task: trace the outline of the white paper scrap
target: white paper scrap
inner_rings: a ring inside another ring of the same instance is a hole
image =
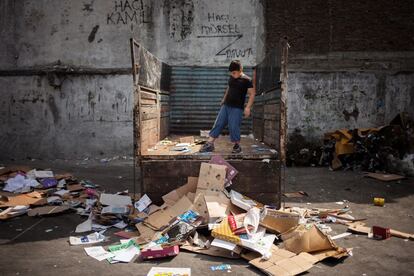
[[[146,193],[145,195],[141,197],[139,201],[135,202],[135,208],[140,212],[141,212],[147,208],[152,202],[150,198],[149,198]]]
[[[94,247],[90,247],[84,248],[86,254],[94,258],[99,261],[105,260],[105,259],[109,258],[114,257],[114,254],[105,250],[102,246],[96,246]]]

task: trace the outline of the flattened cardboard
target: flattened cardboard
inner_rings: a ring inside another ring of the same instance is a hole
[[[227,258],[232,259],[236,259],[240,258],[240,255],[231,251],[222,248],[216,247],[213,246],[207,249],[205,248],[199,248],[201,247],[190,245],[187,241],[186,244],[182,245],[180,249],[185,250],[196,253],[201,254],[212,256]]]
[[[72,185],[67,185],[67,190],[71,192],[79,191],[84,190],[84,187],[80,184],[70,184]]]
[[[340,248],[329,250],[320,251],[311,253],[313,257],[314,256],[319,261],[325,260],[323,259],[334,257],[332,258],[339,259],[350,255],[347,253],[353,249],[347,249],[339,247]]]
[[[206,163],[201,163],[200,170],[197,187],[196,194],[202,193],[206,195],[219,195],[224,188],[226,177],[226,166]]]
[[[140,239],[141,239],[146,242],[150,242],[153,238],[156,233],[154,230],[146,226],[141,223],[138,223],[135,225],[137,229],[138,230],[140,235],[139,234]]]
[[[302,252],[313,252],[332,249],[336,249],[337,247],[332,240],[317,227],[313,224],[309,224],[305,225],[299,225],[298,227],[286,234],[282,235],[282,240],[284,241],[284,245],[285,249],[298,254]]]
[[[184,195],[181,199],[172,206],[170,206],[164,209],[159,210],[155,212],[146,218],[145,221],[146,223],[151,225],[152,226],[156,229],[160,229],[167,225],[168,225],[169,221],[188,210],[192,208],[192,202],[185,196]]]
[[[205,201],[204,196],[201,192],[200,194],[196,195],[193,205],[194,206],[193,209],[203,217],[203,224],[208,222],[209,220],[209,216],[207,206]]]
[[[222,194],[223,195],[215,196],[204,195],[204,198],[206,203],[209,219],[209,221],[215,221],[219,218],[227,217],[229,213],[229,205],[231,204],[230,199],[229,199]]]
[[[310,269],[318,260],[318,259],[311,255],[307,253],[300,253],[298,256],[294,253],[287,250],[282,249],[278,249],[274,244],[271,249],[272,256],[268,260],[264,260],[260,257],[255,258],[250,260],[249,263],[263,271],[269,275],[296,275],[304,272]]]
[[[362,223],[357,223],[349,223],[348,226],[348,230],[352,232],[363,234],[368,234],[372,232],[372,228],[367,226]],[[390,232],[391,236],[397,237],[405,239],[409,239],[414,240],[414,234],[402,232],[394,229],[390,229]]]
[[[43,205],[47,204],[47,202],[46,198],[41,198],[41,194],[37,192],[31,192],[31,193],[16,195],[18,196],[1,196],[0,199],[0,208],[6,207],[10,207],[22,205]]]
[[[231,165],[226,161],[225,161],[223,157],[219,155],[214,155],[211,159],[209,163],[213,164],[222,165],[226,166],[226,186],[229,186],[231,181],[238,173],[238,171]]]
[[[363,176],[367,177],[372,178],[382,181],[387,182],[391,181],[395,181],[405,179],[405,177],[400,175],[393,174],[389,174],[373,173],[368,173]]]
[[[265,208],[265,215],[263,219],[260,224],[271,232],[281,233],[282,234],[290,230],[298,225],[300,217],[300,215],[296,213],[277,210]]]
[[[59,213],[61,213],[69,210],[69,207],[67,206],[42,206],[44,207],[39,207],[32,209],[28,211],[28,216],[40,216],[53,215]]]
[[[171,206],[181,198],[182,196],[187,195],[190,193],[195,193],[197,188],[198,178],[199,177],[188,177],[187,183],[163,196],[161,197],[168,206]],[[192,200],[188,195],[187,197],[193,202],[194,198],[194,196]]]

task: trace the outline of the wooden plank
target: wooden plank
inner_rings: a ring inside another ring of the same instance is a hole
[[[143,91],[141,91],[141,99],[157,100],[157,96],[156,94]]]
[[[141,99],[141,105],[153,105],[157,104],[157,101],[153,99]]]

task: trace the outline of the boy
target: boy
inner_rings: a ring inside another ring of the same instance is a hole
[[[240,130],[243,114],[246,118],[250,116],[251,112],[251,108],[254,102],[255,92],[251,78],[244,74],[242,66],[239,60],[233,60],[229,66],[230,77],[228,83],[224,96],[221,102],[222,105],[213,127],[209,133],[209,137],[208,141],[200,150],[200,152],[214,152],[214,142],[218,137],[225,126],[228,125],[228,130],[229,128],[231,142],[234,143],[232,153],[240,153],[242,150],[240,144]],[[247,94],[250,96],[246,107],[244,107],[246,95]]]

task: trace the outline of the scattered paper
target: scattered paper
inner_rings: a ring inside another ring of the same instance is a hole
[[[112,194],[108,194],[102,193],[100,197],[100,200],[101,204],[106,205],[118,206],[122,206],[131,205],[131,197],[129,196],[120,195]]]
[[[134,240],[129,240],[128,242],[110,246],[108,248],[110,252],[114,254],[115,255],[107,260],[111,263],[118,262],[130,262],[134,257],[140,253],[140,251],[139,247],[135,242]]]
[[[150,198],[149,198],[146,193],[145,195],[141,197],[139,201],[135,202],[135,208],[140,212],[144,211],[152,202]]]
[[[80,233],[90,231],[92,230],[92,215],[91,213],[87,220],[83,222],[77,226],[75,231],[76,233]]]
[[[105,236],[98,232],[97,232],[90,234],[90,235],[78,237],[70,236],[69,239],[69,243],[72,245],[76,245],[91,244],[101,242],[105,240]]]
[[[36,178],[53,178],[54,176],[53,172],[51,171],[46,170],[42,171],[34,170],[34,174]]]
[[[236,248],[237,245],[233,243],[219,239],[216,238],[212,241],[211,246],[213,246],[222,248],[232,251]]]
[[[35,180],[31,179],[27,179],[22,175],[18,174],[13,178],[9,178],[6,182],[6,184],[3,190],[5,191],[17,193],[21,193],[30,191],[31,187],[37,187],[35,186],[41,185]]]
[[[349,232],[344,232],[346,233],[339,234],[331,237],[332,240],[334,240],[342,238],[353,234]]]
[[[62,189],[57,191],[53,194],[60,196],[64,196],[64,195],[69,193],[69,191],[64,189]]]
[[[107,213],[114,214],[125,214],[129,212],[129,208],[125,206],[105,206],[107,207],[103,207],[101,211],[101,214],[109,214]]]
[[[94,247],[90,247],[84,248],[86,254],[94,258],[99,261],[105,260],[105,259],[109,258],[114,257],[114,254],[105,250],[102,246],[96,246]]]

